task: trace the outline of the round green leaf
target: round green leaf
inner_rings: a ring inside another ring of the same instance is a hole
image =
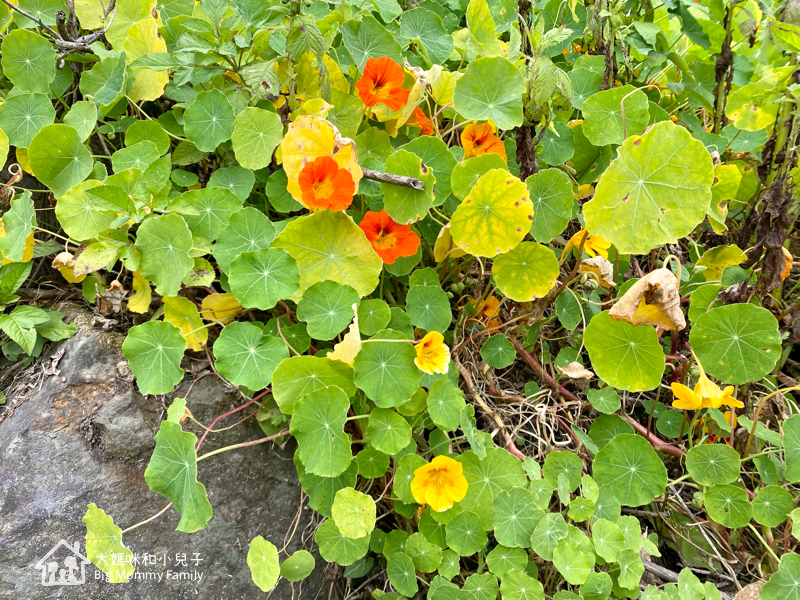
[[[116,174],[127,169],[138,169],[144,171],[154,162],[159,158],[161,154],[156,145],[151,142],[145,141],[116,151],[112,156],[112,168]]]
[[[544,297],[554,286],[559,273],[559,262],[552,250],[543,245],[532,242],[522,242],[510,251],[495,258],[492,267],[492,273],[499,290],[510,299],[520,302],[528,302],[535,299]]]
[[[527,178],[525,182],[528,188],[534,211],[534,217],[530,230],[531,235],[539,242],[545,244],[549,242],[564,231],[571,220],[574,201],[572,184],[568,175],[559,169],[546,169]]]
[[[271,163],[274,150],[283,138],[283,128],[280,117],[275,113],[255,107],[247,107],[235,117],[231,138],[236,159],[243,168],[255,170],[266,167]]]
[[[645,135],[628,137],[598,183],[594,198],[583,206],[586,228],[594,235],[599,235],[612,243],[620,254],[643,254],[665,243],[676,243],[678,239],[690,233],[704,218],[711,201],[711,187],[714,176],[711,157],[701,142],[693,138],[685,128],[668,121],[655,124]]]
[[[298,301],[308,287],[320,281],[329,280],[351,286],[363,297],[373,291],[377,286],[383,262],[373,249],[362,230],[357,226],[350,216],[340,211],[325,210],[299,218],[289,223],[273,242],[272,246],[284,249],[295,258],[300,268],[300,291],[290,299]]]
[[[450,549],[445,549],[442,553],[442,560],[437,572],[440,576],[449,580],[459,573],[460,569],[460,558],[457,553]],[[467,600],[472,600],[471,598],[467,598]]]
[[[470,592],[476,600],[496,600],[499,590],[497,577],[490,573],[486,573],[480,574],[476,573],[466,578],[462,590],[464,592]]]
[[[395,473],[393,487],[393,494],[406,504],[414,504],[415,500],[411,491],[410,485],[414,478],[414,471],[427,463],[424,458],[416,454],[407,454],[398,461]]]
[[[601,88],[603,79],[603,73],[584,68],[574,68],[568,73],[572,86],[572,105],[579,110],[583,107],[584,102],[591,96],[599,92]],[[619,102],[616,106],[619,107]]]
[[[297,306],[297,318],[307,323],[309,335],[314,339],[323,340],[328,340],[332,339],[347,327],[353,319],[353,305],[360,303],[360,298],[357,292],[349,286],[332,281],[322,281],[313,285],[306,290]]]
[[[553,553],[553,563],[558,571],[570,585],[579,585],[585,582],[593,567],[593,560],[591,560],[578,548],[569,544],[564,544],[556,548]]]
[[[195,99],[186,109],[184,116],[184,129],[186,137],[195,144],[198,150],[205,152],[213,152],[218,145],[230,139],[234,125],[234,110],[223,93],[217,90],[211,90],[199,93]]]
[[[472,450],[461,454],[461,460],[463,467],[463,473],[468,483],[467,494],[460,504],[463,509],[477,513],[481,518],[484,528],[490,531],[493,527],[492,505],[495,497],[502,491],[508,491],[515,487],[521,487],[527,485],[527,477],[523,469],[521,461],[502,448],[486,448],[486,458],[480,459]]]
[[[572,158],[575,152],[574,137],[573,131],[567,124],[556,121],[553,125],[555,133],[548,128],[545,132],[540,145],[542,149],[541,157],[547,164],[556,165],[564,163]]]
[[[567,480],[568,490],[570,493],[576,490],[581,484],[581,477],[583,469],[583,460],[571,451],[562,450],[548,453],[543,468],[543,477],[553,488],[557,488],[559,477],[563,474]]]
[[[71,107],[69,111],[63,118],[64,124],[71,126],[77,131],[82,141],[86,141],[94,129],[97,124],[98,114],[96,105],[92,102],[84,100],[74,103]]]
[[[387,408],[401,405],[413,395],[419,386],[420,373],[414,362],[416,352],[412,344],[387,341],[366,341],[354,361],[355,383],[378,407]],[[404,335],[390,330],[381,330],[375,336],[376,340],[405,340]]]
[[[308,472],[323,477],[336,477],[347,469],[351,462],[350,437],[343,432],[350,403],[346,394],[340,388],[331,386],[310,393],[297,400],[294,407],[293,417],[290,422],[290,432],[297,439],[300,459]]]
[[[304,490],[309,495],[309,506],[321,514],[329,518],[331,517],[331,511],[336,492],[342,488],[355,486],[358,474],[357,465],[353,462],[348,469],[338,477],[320,477],[306,472],[299,455],[296,451],[293,460],[299,480]]]
[[[773,369],[781,353],[781,336],[776,318],[766,309],[750,304],[731,304],[714,308],[698,317],[690,332],[690,343],[699,360],[708,374],[727,383],[736,384],[758,381]]]
[[[135,247],[141,256],[139,270],[141,275],[156,284],[156,292],[164,296],[175,296],[180,289],[181,281],[194,267],[194,260],[188,255],[193,246],[191,233],[182,216],[174,214],[148,218],[138,229]]]
[[[505,368],[513,364],[516,357],[516,352],[513,346],[503,334],[495,334],[488,338],[481,348],[480,353],[481,357],[488,366],[495,368]]]
[[[145,141],[153,143],[157,148],[159,152],[159,156],[167,152],[170,148],[170,137],[159,122],[151,120],[137,120],[130,125],[125,134],[125,145],[129,147]]]
[[[225,327],[214,344],[215,368],[218,373],[235,385],[242,385],[252,390],[261,390],[269,385],[277,365],[288,356],[288,349],[282,339],[272,336],[264,335],[260,328],[248,322],[234,322]]]
[[[586,600],[607,600],[609,597],[613,588],[613,584],[610,574],[603,572],[593,572],[587,577],[587,581],[580,588],[580,594]]]
[[[604,519],[598,519],[592,525],[592,541],[594,545],[595,551],[598,555],[608,562],[614,562],[617,560],[619,553],[625,546],[625,538],[619,526],[611,521]]]
[[[282,413],[289,415],[293,414],[293,409],[297,400],[308,394],[329,386],[334,386],[344,390],[349,397],[356,393],[356,387],[353,381],[353,369],[344,362],[321,357],[305,356],[295,356],[282,361],[275,370],[272,383],[273,395]]]
[[[636,507],[650,502],[656,497],[664,493],[667,482],[667,474],[665,466],[652,447],[644,438],[633,434],[620,434],[609,442],[597,455],[593,464],[593,476],[599,486],[607,484],[613,489],[615,495],[621,504]]]
[[[185,219],[193,234],[211,241],[215,241],[222,231],[226,229],[233,214],[242,209],[242,202],[237,196],[227,189],[221,188],[206,188],[204,189],[186,191],[172,202],[176,205],[187,208]]]
[[[734,482],[738,479],[741,465],[739,453],[731,447],[724,444],[706,444],[693,447],[688,451],[685,460],[687,469],[694,481],[702,485],[709,486],[716,484],[725,484]]]
[[[752,502],[753,519],[760,524],[769,527],[777,527],[783,523],[788,517],[793,505],[793,499],[791,493],[781,487],[775,485],[771,485],[760,489]]]
[[[536,526],[545,514],[535,506],[532,492],[518,486],[507,492],[499,492],[493,503],[494,524],[495,537],[498,543],[504,546],[524,548],[530,547],[530,540]]]
[[[209,179],[207,187],[212,188],[218,187],[227,189],[236,195],[240,200],[245,201],[249,198],[251,192],[255,184],[256,179],[252,170],[247,169],[240,167],[225,167],[214,172]]]
[[[455,158],[441,138],[429,135],[419,137],[400,147],[399,150],[404,150],[412,153],[421,159],[423,164],[432,170],[435,178],[435,196],[434,205],[440,205],[451,194],[451,175],[457,163]],[[403,24],[411,14],[425,9],[415,9],[404,13],[403,18]]]
[[[391,311],[387,303],[380,299],[369,299],[363,301],[358,308],[358,322],[360,334],[371,336],[380,330],[386,328],[391,318]]]
[[[268,592],[272,590],[277,583],[281,573],[279,562],[278,552],[276,546],[259,535],[252,540],[247,555],[247,564],[250,569],[253,582],[264,592]]]
[[[241,305],[247,308],[256,308],[267,310],[275,306],[278,301],[295,293],[299,287],[300,275],[298,264],[290,254],[281,248],[268,248],[240,254],[231,263],[229,281],[231,292]]]
[[[434,424],[444,431],[454,431],[460,424],[461,409],[465,406],[464,393],[456,386],[447,379],[438,379],[430,388],[427,399],[428,413]]]
[[[187,345],[179,328],[169,323],[158,321],[150,321],[130,329],[122,346],[123,353],[137,379],[137,386],[142,394],[169,394],[181,380],[184,372],[179,366]]]
[[[254,207],[246,207],[234,213],[229,217],[227,226],[221,233],[217,242],[213,247],[213,254],[221,270],[225,273],[229,273],[232,260],[244,252],[252,252],[269,247],[276,234],[275,227],[263,213]]]
[[[487,554],[486,559],[487,566],[492,573],[502,579],[510,570],[517,569],[524,571],[528,562],[528,554],[523,548],[511,548],[498,544],[492,551]],[[530,546],[530,539],[527,539],[527,546]]]
[[[46,94],[50,93],[50,85],[55,79],[55,64],[56,54],[50,42],[41,36],[31,31],[23,29],[15,29],[4,36],[2,43],[2,66],[3,74],[20,90],[30,92],[38,92]]]
[[[59,198],[55,211],[57,219],[67,234],[73,239],[80,241],[97,238],[100,232],[109,228],[111,224],[117,217],[116,213],[97,210],[96,201],[89,197],[86,191],[92,188],[102,186],[101,182],[94,180],[87,180],[73,187]]]
[[[400,25],[400,32],[403,37],[419,45],[431,64],[443,64],[448,59],[454,48],[453,39],[445,29],[439,15],[423,8],[417,8],[403,13]]]
[[[401,594],[407,597],[411,597],[415,596],[418,590],[418,586],[416,578],[415,567],[413,561],[409,556],[402,552],[398,552],[387,558],[387,564],[386,569],[389,580],[393,587]]]
[[[593,440],[599,449],[604,448],[612,439],[621,434],[633,434],[634,430],[632,426],[621,418],[615,415],[603,415],[594,419],[588,433],[589,437]]]
[[[305,550],[298,550],[281,563],[280,568],[280,575],[287,580],[291,582],[296,582],[306,578],[312,573],[315,567],[315,560],[312,554]]]
[[[451,220],[451,233],[454,243],[466,252],[476,256],[492,257],[507,252],[519,244],[528,232],[533,218],[533,210],[527,187],[517,178],[502,169],[493,169],[482,176],[469,194],[456,210]]]
[[[43,127],[31,140],[28,152],[28,157],[33,173],[39,181],[48,186],[57,197],[63,194],[75,185],[81,182],[93,171],[93,160],[91,155],[84,145],[75,129],[64,124],[54,124]]]
[[[634,326],[627,322],[613,320],[606,310],[592,318],[585,330],[584,342],[588,351],[593,369],[599,377],[615,388],[630,391],[642,391],[654,389],[659,385],[665,364],[665,358],[655,328],[647,326]]]
[[[442,558],[441,549],[436,545],[428,541],[423,534],[418,532],[411,535],[406,542],[405,547],[405,552],[412,560],[416,569],[422,572],[427,573],[433,572],[439,567]]]
[[[472,190],[480,178],[486,173],[495,169],[508,170],[507,164],[500,155],[492,153],[470,158],[463,162],[457,164],[452,171],[451,180],[452,193],[461,200],[465,199]]]
[[[51,102],[45,94],[39,93],[21,93],[6,99],[0,107],[0,127],[7,135],[10,144],[20,148],[28,148],[33,138],[40,129],[53,123],[55,118],[55,112]],[[73,125],[69,121],[66,125]]]
[[[793,553],[782,554],[779,570],[770,577],[769,581],[762,587],[760,596],[761,600],[800,600],[800,555]]]
[[[583,126],[583,132],[590,142],[596,146],[604,146],[610,144],[622,144],[624,139],[623,132],[624,128],[627,136],[640,135],[648,125],[650,120],[649,111],[649,102],[646,94],[630,85],[626,85],[598,92],[592,95],[583,102],[582,109],[584,119]]]
[[[368,445],[358,453],[355,458],[358,465],[358,472],[363,478],[374,479],[380,477],[387,471],[390,463],[390,456],[376,449],[373,445]]]
[[[553,552],[561,540],[568,536],[568,530],[566,522],[560,513],[547,513],[537,525],[531,538],[531,547],[537,554],[546,560],[552,560],[553,556]]]
[[[415,154],[403,149],[398,149],[386,159],[386,172],[418,179],[422,181],[424,185],[422,190],[397,185],[389,183],[381,183],[381,191],[384,202],[384,208],[391,218],[397,222],[403,224],[411,223],[422,219],[433,205],[435,176],[432,168],[422,162],[421,158]]]
[[[407,421],[393,410],[381,408],[374,408],[370,414],[366,434],[372,446],[390,456],[397,454],[411,442],[411,428]]]
[[[462,556],[469,556],[483,549],[487,543],[488,539],[480,518],[478,515],[470,511],[463,511],[454,517],[446,526],[446,538],[448,546]]]
[[[544,600],[544,596],[543,587],[541,583],[520,570],[515,569],[508,572],[501,580],[500,589],[501,597],[505,600]]]
[[[592,406],[600,412],[607,414],[615,413],[621,406],[621,401],[618,394],[614,388],[608,386],[599,390],[591,389],[587,391],[587,396]]]
[[[445,332],[450,326],[452,315],[449,300],[443,289],[438,286],[420,286],[411,287],[406,297],[406,311],[413,325],[428,331]]]
[[[445,523],[438,523],[432,516],[432,509],[428,508],[423,513],[418,525],[420,533],[431,543],[435,545],[440,549],[446,548],[446,540]],[[441,550],[439,553],[441,557]]]
[[[341,489],[337,492],[332,507],[332,517],[341,534],[352,539],[358,539],[369,535],[375,527],[376,507],[374,500],[369,496],[349,487]]]
[[[644,572],[644,566],[637,550],[625,549],[620,552],[618,559],[619,571],[617,578],[617,582],[620,587],[628,589],[636,589]]]
[[[463,77],[459,78],[454,87],[453,98],[455,110],[467,120],[482,120],[491,119],[499,129],[507,130],[523,124],[522,97],[525,91],[525,83],[519,69],[504,57],[492,57],[473,60],[468,65]]]
[[[345,566],[352,564],[364,556],[369,549],[369,536],[356,539],[348,538],[340,533],[333,520],[327,520],[320,525],[315,534],[314,539],[319,548],[320,556],[328,562],[335,562],[340,565]]]
[[[725,527],[734,528],[745,527],[749,523],[753,513],[753,508],[749,501],[747,492],[739,486],[718,484],[708,489],[704,495],[704,504],[710,518]]]

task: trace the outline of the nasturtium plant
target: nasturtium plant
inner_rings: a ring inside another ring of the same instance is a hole
[[[525,2],[507,0],[327,2],[77,2],[23,0],[2,6],[0,141],[7,167],[0,202],[0,340],[10,385],[24,368],[91,323],[115,330],[139,393],[166,397],[144,481],[179,512],[181,532],[204,530],[214,516],[197,462],[229,450],[276,442],[292,451],[305,514],[316,512],[303,535],[261,527],[240,560],[261,592],[302,581],[328,562],[339,564],[351,595],[438,600],[604,600],[721,597],[764,579],[764,598],[795,597],[800,432],[797,399],[798,288],[797,253],[799,94],[792,74],[800,47],[800,24],[791,1],[760,3]],[[103,571],[101,554],[130,555],[115,508],[88,497],[86,556]],[[173,398],[185,378],[197,381],[213,374],[236,399],[211,425],[194,420],[194,396]],[[252,418],[266,436],[205,451],[205,441]],[[123,584],[137,575],[133,560],[108,580]],[[338,569],[328,569],[324,594],[339,592]],[[92,312],[92,319],[75,318],[78,303]]]

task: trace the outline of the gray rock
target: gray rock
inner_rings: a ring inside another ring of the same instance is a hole
[[[282,580],[269,598],[282,599],[328,597],[329,586],[321,576],[325,565],[313,546],[313,511],[305,507],[295,530],[293,523],[300,507],[301,491],[292,462],[293,440],[284,448],[268,443],[224,452],[199,464],[199,479],[206,487],[215,513],[207,529],[189,535],[175,531],[180,516],[174,509],[124,535],[124,542],[140,560],[136,572],[155,579],[137,579],[125,584],[106,583],[95,565],[85,565],[86,583],[79,585],[42,586],[42,573],[35,566],[61,540],[84,547],[85,527],[81,520],[89,502],[104,510],[122,530],[151,517],[168,505],[167,499],[150,491],[142,477],[154,445],[153,437],[171,399],[140,395],[131,382],[130,372],[120,350],[122,335],[102,331],[84,314],[76,336],[52,348],[17,380],[0,421],[0,600],[65,598],[87,600],[247,600],[267,597],[252,582],[246,560],[250,540],[259,534],[281,549],[290,535],[289,553],[305,547],[314,553],[318,567],[306,581],[292,585]],[[245,402],[240,395],[212,374],[193,381],[189,375],[172,396],[187,397],[187,406],[198,421],[207,424],[218,415]],[[199,453],[265,437],[253,416],[234,428],[207,436]],[[253,411],[244,409],[216,426],[229,426]],[[187,418],[182,427],[200,436],[203,430]],[[156,565],[142,564],[143,555],[155,555]],[[62,546],[55,555],[61,561],[70,551]],[[195,579],[167,579],[177,573]]]

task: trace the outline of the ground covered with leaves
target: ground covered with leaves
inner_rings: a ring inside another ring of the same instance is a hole
[[[767,600],[800,599],[800,507],[800,411],[793,395],[799,390],[800,280],[793,269],[798,192],[800,4],[738,0],[570,0],[347,0],[333,4],[319,0],[111,0],[21,0],[1,5],[0,150],[8,156],[0,200],[0,326],[5,387],[50,344],[76,333],[52,303],[63,298],[82,300],[126,335],[123,351],[142,394],[169,395],[184,378],[220,377],[240,393],[241,405],[209,422],[201,439],[181,427],[192,416],[192,397],[173,399],[143,477],[180,515],[180,532],[204,530],[213,516],[198,462],[231,448],[202,453],[205,437],[245,419],[257,419],[266,437],[235,445],[292,444],[304,502],[320,516],[314,540],[325,562],[328,597],[451,600],[721,599],[747,590]],[[299,582],[312,572],[316,559],[304,549],[291,555],[272,543],[292,536],[262,523],[246,554],[254,585],[268,593],[281,578]],[[132,557],[111,507],[87,506],[86,556],[119,585],[127,585],[136,568],[129,559],[110,566],[101,556]]]

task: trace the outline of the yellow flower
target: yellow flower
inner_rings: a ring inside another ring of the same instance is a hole
[[[450,509],[454,503],[460,501],[465,497],[468,487],[467,481],[463,474],[463,469],[461,463],[443,455],[436,457],[429,463],[415,470],[413,479],[410,487],[415,500],[420,504],[429,504],[434,511],[440,512]]]
[[[481,321],[485,321],[487,328],[497,327],[501,325],[501,321],[498,319],[500,302],[497,298],[492,295],[490,295],[486,300],[477,302],[470,299],[470,303],[476,307],[476,318]]]
[[[677,400],[673,401],[673,408],[689,410],[696,410],[702,408],[719,408],[724,405],[730,407],[742,408],[744,404],[732,396],[734,390],[733,386],[728,386],[723,390],[709,379],[705,374],[701,364],[695,357],[700,376],[693,390],[682,384],[674,381],[670,386]]]
[[[583,250],[591,257],[598,255],[608,259],[608,249],[612,244],[601,237],[589,234],[584,243]],[[562,254],[562,259],[573,249],[578,249],[585,233],[587,229],[582,229],[571,237],[566,245]]]
[[[431,331],[425,335],[423,339],[417,342],[415,349],[416,353],[415,363],[421,371],[430,374],[447,374],[450,360],[450,351],[446,344],[444,344],[444,338],[439,332]]]

